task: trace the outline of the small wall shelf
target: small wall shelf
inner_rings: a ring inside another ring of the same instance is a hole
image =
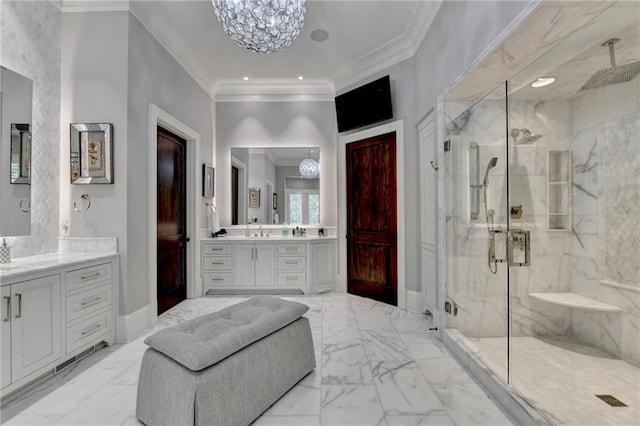
[[[619,307],[602,302],[575,293],[567,292],[560,292],[558,293],[529,293],[530,297],[549,303],[574,308],[592,311],[605,312],[620,312],[623,310]]]
[[[571,149],[547,149],[547,229],[553,231],[566,231],[572,229],[572,206],[571,197],[572,181],[571,168],[572,164],[571,157]]]

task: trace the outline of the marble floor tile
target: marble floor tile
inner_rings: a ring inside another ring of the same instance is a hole
[[[444,409],[441,410],[435,410],[425,415],[409,416],[386,416],[385,418],[388,426],[428,426],[426,425],[435,426],[456,426]]]
[[[275,416],[289,416],[316,415],[320,415],[321,389],[312,386],[308,386],[302,383],[299,383],[291,389],[281,398],[270,407],[270,415]]]
[[[322,385],[329,385],[368,384],[372,384],[372,379],[370,363],[365,351],[364,346],[360,343],[354,343],[352,344],[341,344],[323,345],[322,350]]]
[[[367,355],[371,361],[407,361],[411,360],[411,356],[407,347],[397,333],[384,330],[361,330],[361,335]]]
[[[255,421],[252,425],[257,426],[320,426],[320,415],[316,416],[262,416]]]
[[[436,410],[443,410],[443,406],[425,379],[415,361],[405,362],[387,361],[372,364],[372,372],[379,397],[386,415],[426,415]]]
[[[427,381],[432,384],[463,383],[469,383],[473,381],[465,368],[461,366],[457,360],[455,359],[444,357],[445,358],[422,359],[416,360],[416,363],[419,367]]]
[[[348,343],[357,343],[361,341],[358,325],[355,320],[326,320],[322,322],[323,343],[327,344]]]
[[[355,386],[351,385],[332,385],[323,387],[322,400],[321,425],[386,425],[385,416],[377,394],[376,387],[372,385]]]
[[[297,296],[286,299],[308,304],[310,308],[306,315],[310,320],[317,364],[316,369],[304,378],[256,420],[254,425],[400,425],[501,424],[506,418],[492,401],[476,385],[464,369],[454,370],[456,363],[448,351],[426,328],[429,323],[422,315],[411,313],[371,300],[341,293],[331,293],[317,296]],[[185,301],[161,315],[156,326],[126,344],[104,348],[23,396],[2,406],[2,423],[14,425],[84,424],[99,425],[105,424],[140,425],[135,416],[135,405],[138,375],[142,356],[147,347],[143,342],[146,337],[164,328],[245,300],[245,297],[205,297]],[[464,381],[444,386],[445,380]],[[468,403],[458,402],[459,397]]]
[[[323,319],[340,320],[354,320],[355,318],[352,308],[350,303],[346,302],[334,302],[330,300],[329,301],[325,301],[323,309]]]
[[[445,346],[441,343],[431,341],[427,343],[408,343],[407,346],[411,355],[414,359],[419,360],[438,358],[445,358],[450,356],[448,351]]]

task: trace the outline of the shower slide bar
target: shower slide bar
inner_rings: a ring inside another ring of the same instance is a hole
[[[481,193],[479,192],[484,188],[480,180],[479,153],[479,145],[475,142],[471,142],[469,146],[469,183],[470,189],[469,193],[470,199],[470,220],[476,220],[479,218]]]

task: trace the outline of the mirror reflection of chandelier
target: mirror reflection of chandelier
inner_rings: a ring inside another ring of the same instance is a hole
[[[304,23],[305,5],[305,0],[212,0],[215,13],[223,27],[225,33],[233,39],[240,46],[257,53],[273,53],[289,46],[299,34]]]
[[[299,165],[299,170],[300,174],[303,178],[310,179],[314,179],[318,177],[320,172],[319,166],[319,162],[311,158],[311,150],[309,150],[309,158],[303,159]]]

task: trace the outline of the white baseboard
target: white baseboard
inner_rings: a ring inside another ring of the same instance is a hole
[[[423,311],[422,292],[420,291],[406,290],[406,310],[412,312],[418,313],[422,313]]]
[[[149,313],[150,305],[145,305],[145,306],[127,315],[119,315],[117,319],[116,330],[116,343],[126,343],[134,339],[146,331],[150,328],[149,319]]]

